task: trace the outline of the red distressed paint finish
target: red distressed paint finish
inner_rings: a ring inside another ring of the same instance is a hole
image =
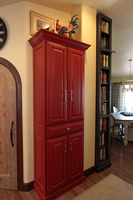
[[[45,30],[39,30],[29,41],[33,49],[33,70],[34,116],[34,188],[41,200],[52,200],[86,180],[83,174],[83,163],[84,131],[84,52],[91,46],[89,45]]]

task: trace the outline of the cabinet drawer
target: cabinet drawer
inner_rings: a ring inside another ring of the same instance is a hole
[[[84,127],[84,125],[83,121],[80,122],[70,123],[57,126],[48,127],[47,130],[47,138],[53,138],[55,137],[69,134],[74,133],[81,131],[83,131]]]

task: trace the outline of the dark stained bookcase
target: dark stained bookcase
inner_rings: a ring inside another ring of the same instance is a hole
[[[96,125],[95,146],[95,168],[96,172],[100,173],[102,171],[111,166],[110,159],[110,116],[111,94],[111,55],[115,52],[111,50],[112,34],[112,19],[111,19],[103,14],[98,12],[97,17],[97,48],[96,69]]]

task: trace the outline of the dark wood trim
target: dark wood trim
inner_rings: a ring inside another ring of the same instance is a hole
[[[84,176],[86,177],[94,173],[95,171],[95,166],[92,166],[94,167],[88,168],[88,169],[84,171]]]
[[[21,79],[19,74],[17,70],[14,65],[7,60],[3,58],[0,57],[0,64],[4,65],[12,74],[15,80],[16,84],[16,106],[17,114],[16,112],[17,120],[17,158],[18,176],[18,190],[23,191],[23,145],[22,128],[22,92]]]
[[[110,122],[111,94],[111,55],[113,51],[111,50],[112,32],[112,19],[106,16],[101,13],[97,13],[97,34],[96,63],[96,111],[95,136],[95,171],[99,173],[111,166],[110,159]],[[103,67],[101,63],[101,55],[102,53],[109,56],[109,67]],[[105,32],[101,30],[101,19],[105,21],[109,22],[109,33],[103,33]],[[105,86],[106,88],[106,101],[101,101],[101,87],[102,87]],[[101,111],[101,103],[107,103],[107,114],[102,116]],[[107,81],[106,79],[107,84],[103,83],[101,83],[101,69],[103,73],[105,72],[107,77]],[[102,37],[106,37],[106,48],[108,49],[101,48],[101,39]],[[104,145],[100,145],[100,143],[99,143],[102,132],[104,132],[105,137],[105,141]],[[106,130],[101,129],[101,119],[105,119],[104,118],[106,119]],[[103,148],[105,152],[105,156],[103,158],[102,154]]]
[[[105,170],[110,167],[111,167],[111,162],[109,160],[105,162],[104,165],[102,165],[98,167],[96,165],[95,170],[98,174],[99,173]]]
[[[33,189],[33,187],[34,181],[32,181],[28,183],[24,183],[23,186],[23,191],[27,192]]]

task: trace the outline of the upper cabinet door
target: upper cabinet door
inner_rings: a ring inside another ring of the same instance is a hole
[[[84,116],[84,89],[83,91],[84,83],[84,52],[76,49],[70,48],[68,48],[68,121],[76,121],[83,120]]]
[[[47,105],[48,103],[47,110],[47,125],[51,125],[65,123],[67,120],[67,47],[64,46],[56,43],[51,42],[47,42]]]

